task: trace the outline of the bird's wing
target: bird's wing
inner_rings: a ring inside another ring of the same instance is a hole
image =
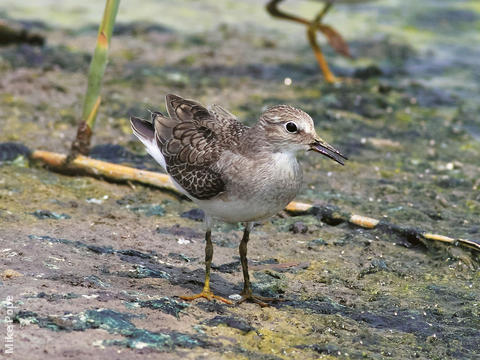
[[[233,138],[237,137],[238,133],[243,131],[246,127],[238,121],[236,117],[228,111],[218,105],[214,104],[206,108],[197,102],[185,99],[173,94],[166,95],[167,111],[173,121],[182,122],[193,122],[199,127],[205,127],[211,130],[218,138],[233,137]]]
[[[218,106],[213,106],[210,111],[198,103],[172,94],[166,96],[167,108],[170,118],[157,114],[154,119],[155,137],[165,160],[168,173],[187,193],[198,199],[209,199],[225,191],[225,183],[220,173],[216,171],[215,165],[222,152],[234,146],[239,135],[247,128],[237,121],[233,115]]]
[[[234,125],[238,124],[238,120],[235,115],[234,115],[219,105],[215,104],[213,104],[208,107],[209,111],[216,120],[225,126]]]

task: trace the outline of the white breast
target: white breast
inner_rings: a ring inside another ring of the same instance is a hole
[[[272,161],[275,165],[273,171],[276,177],[281,178],[292,178],[296,176],[295,172],[298,171],[298,164],[294,153],[290,152],[284,152],[282,153],[274,153],[272,156]]]

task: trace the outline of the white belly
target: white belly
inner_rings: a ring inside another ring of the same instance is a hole
[[[268,202],[263,202],[253,198],[246,200],[242,199],[226,200],[217,199],[211,200],[201,200],[195,199],[194,202],[208,214],[212,217],[228,223],[246,222],[263,220],[276,214],[284,208],[287,204],[283,204]]]

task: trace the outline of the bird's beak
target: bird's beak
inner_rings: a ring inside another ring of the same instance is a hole
[[[342,165],[344,165],[344,161],[349,159],[347,159],[347,157],[342,154],[332,146],[323,140],[319,138],[318,137],[315,141],[310,144],[310,150],[320,153]]]

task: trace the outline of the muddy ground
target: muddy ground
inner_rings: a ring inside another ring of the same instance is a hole
[[[140,184],[118,184],[88,177],[73,177],[54,173],[18,155],[19,148],[3,147],[0,156],[0,245],[1,340],[13,330],[13,352],[3,357],[15,359],[137,359],[332,359],[336,358],[399,359],[480,359],[480,301],[478,252],[460,247],[424,242],[379,230],[364,230],[345,224],[326,224],[314,215],[276,217],[256,227],[249,244],[249,259],[256,292],[285,300],[265,309],[250,303],[233,306],[201,300],[186,303],[177,296],[200,291],[203,280],[203,227],[191,202]],[[345,168],[311,154],[299,154],[306,180],[298,201],[339,206],[342,210],[458,238],[480,241],[480,73],[478,69],[480,31],[480,7],[477,1],[381,1],[353,6],[337,6],[327,18],[348,40],[354,60],[338,56],[320,39],[335,74],[352,80],[334,85],[324,83],[300,26],[270,19],[260,1],[218,1],[162,1],[122,2],[103,88],[103,100],[95,130],[93,156],[159,171],[132,135],[128,122],[129,115],[148,115],[147,109],[164,110],[163,95],[172,92],[207,103],[220,103],[250,124],[267,105],[286,103],[305,109],[315,120],[318,133],[350,156]],[[0,142],[18,142],[30,148],[67,153],[80,115],[87,71],[102,10],[101,2],[3,2],[0,14],[45,37],[46,45],[14,44],[0,48]],[[241,292],[242,278],[237,250],[242,227],[217,223],[213,235],[215,248],[212,289],[224,297]],[[308,16],[319,7],[316,2],[288,2],[285,7]]]

